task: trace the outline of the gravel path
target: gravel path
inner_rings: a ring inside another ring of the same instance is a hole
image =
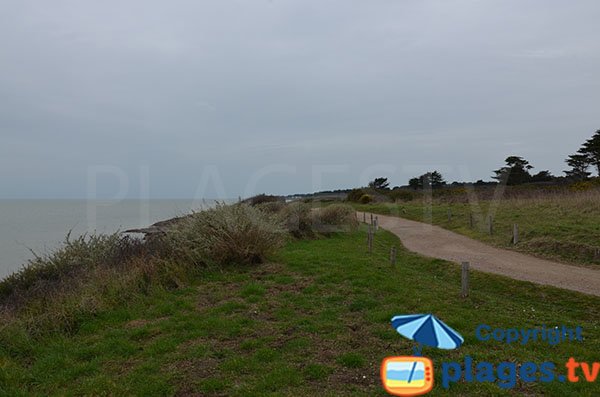
[[[493,273],[541,284],[549,285],[593,295],[600,296],[600,270],[568,265],[523,254],[514,251],[497,248],[436,226],[392,216],[377,215],[380,227],[388,230],[397,235],[408,250],[427,256],[438,258],[459,263],[463,261],[469,261],[472,268],[485,272]],[[363,218],[362,213],[358,213],[359,219]],[[371,216],[367,212],[367,220]]]

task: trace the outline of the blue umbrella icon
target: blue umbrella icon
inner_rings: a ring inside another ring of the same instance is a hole
[[[421,344],[442,349],[454,349],[460,346],[464,341],[463,337],[456,331],[451,328],[432,314],[417,314],[415,315],[406,315],[394,316],[391,320],[392,327],[400,334],[409,339],[416,341],[419,345],[415,350],[415,355],[420,357]]]

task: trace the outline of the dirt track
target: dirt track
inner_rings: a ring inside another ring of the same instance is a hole
[[[538,258],[512,251],[493,247],[486,244],[444,229],[440,227],[392,216],[378,215],[379,226],[392,232],[397,235],[408,250],[427,256],[456,262],[469,261],[472,268],[485,272],[494,273],[521,280],[558,287],[593,295],[600,296],[600,270],[568,265]],[[360,219],[364,218],[362,213],[358,213]]]

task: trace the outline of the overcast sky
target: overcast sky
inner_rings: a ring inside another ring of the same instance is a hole
[[[387,175],[393,185],[406,184],[409,177],[438,168],[449,181],[487,179],[509,154],[525,156],[536,169],[562,174],[565,159],[600,126],[600,1],[580,1],[421,1],[307,1],[226,1],[12,1],[0,0],[0,198],[146,197],[234,197],[263,192],[282,194],[358,186],[375,176]]]

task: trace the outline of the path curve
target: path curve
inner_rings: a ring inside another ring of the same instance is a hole
[[[485,272],[498,274],[518,279],[580,292],[593,295],[600,296],[600,270],[568,265],[527,255],[509,250],[497,248],[450,231],[437,226],[393,216],[374,214],[378,217],[379,226],[390,231],[399,237],[406,248],[411,251],[427,256],[459,263],[465,261],[470,262],[471,268]],[[359,211],[357,219],[363,219],[363,214]],[[370,214],[366,213],[366,218],[370,219]]]

